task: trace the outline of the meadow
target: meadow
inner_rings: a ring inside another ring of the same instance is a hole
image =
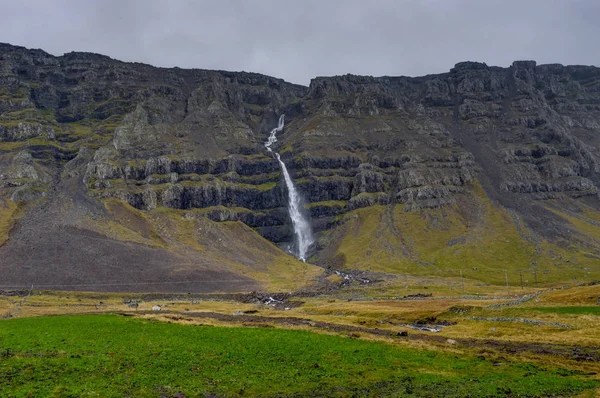
[[[396,396],[463,397],[571,395],[599,385],[599,381],[589,379],[585,372],[521,363],[508,362],[502,366],[480,357],[396,346],[378,342],[292,330],[182,325],[115,315],[81,315],[44,317],[4,320],[0,329],[0,391],[6,397],[37,396],[103,396],[108,397],[209,396]]]
[[[426,291],[431,294],[408,299],[376,298],[377,293],[392,291],[381,286],[362,288],[360,297],[352,287],[333,293],[307,297],[291,296],[279,307],[268,305],[252,296],[165,294],[128,294],[42,291],[0,296],[0,342],[0,397],[78,397],[82,396],[131,397],[341,396],[473,397],[560,396],[594,397],[600,395],[600,318],[596,301],[600,293],[600,285],[570,286],[522,291],[521,295],[489,289],[488,295],[448,295],[447,284],[440,283],[425,290],[416,284],[410,292]],[[437,332],[418,330],[422,326],[437,328]],[[158,304],[162,311],[150,310]]]

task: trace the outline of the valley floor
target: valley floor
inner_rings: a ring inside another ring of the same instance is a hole
[[[588,284],[503,292],[490,287],[487,293],[464,295],[445,291],[443,287],[425,289],[412,286],[402,291],[377,287],[349,287],[324,293],[272,294],[123,294],[37,291],[1,292],[0,303],[0,389],[3,396],[385,396],[571,396],[592,397],[600,395],[600,304],[600,284]]]

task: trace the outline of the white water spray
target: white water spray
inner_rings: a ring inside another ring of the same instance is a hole
[[[294,230],[296,248],[297,252],[295,254],[300,260],[305,261],[308,249],[313,242],[312,230],[308,221],[302,212],[301,198],[295,187],[284,163],[280,158],[279,153],[273,152],[271,146],[277,141],[276,134],[282,130],[284,126],[284,115],[281,115],[278,122],[278,126],[271,131],[265,146],[268,150],[274,154],[280,165],[283,173],[288,192],[288,207]]]

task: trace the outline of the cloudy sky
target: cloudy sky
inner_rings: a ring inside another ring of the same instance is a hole
[[[598,43],[600,36],[600,0],[245,0],[186,1],[182,0],[0,0],[0,41],[32,48],[41,48],[55,56],[72,51],[98,52],[121,60],[144,62],[159,66],[253,71],[280,77],[293,82],[307,85],[312,77],[347,73],[371,75],[403,75],[414,76],[447,71],[457,62],[467,60],[483,61],[491,65],[508,66],[515,59],[534,59],[541,63],[586,64],[600,65]]]

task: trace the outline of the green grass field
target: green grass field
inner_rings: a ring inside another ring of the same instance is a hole
[[[522,308],[524,309],[537,311],[549,313],[566,314],[581,315],[600,315],[600,306],[565,306],[561,307],[542,307]]]
[[[182,325],[110,315],[64,316],[0,320],[0,397],[35,396],[79,397],[86,396],[119,397],[123,396],[148,397],[171,396],[182,392],[186,397],[205,396],[383,396],[470,397],[572,395],[589,388],[598,387],[599,382],[563,369],[553,369],[507,361],[502,367],[480,358],[398,346],[376,342],[290,330]]]

